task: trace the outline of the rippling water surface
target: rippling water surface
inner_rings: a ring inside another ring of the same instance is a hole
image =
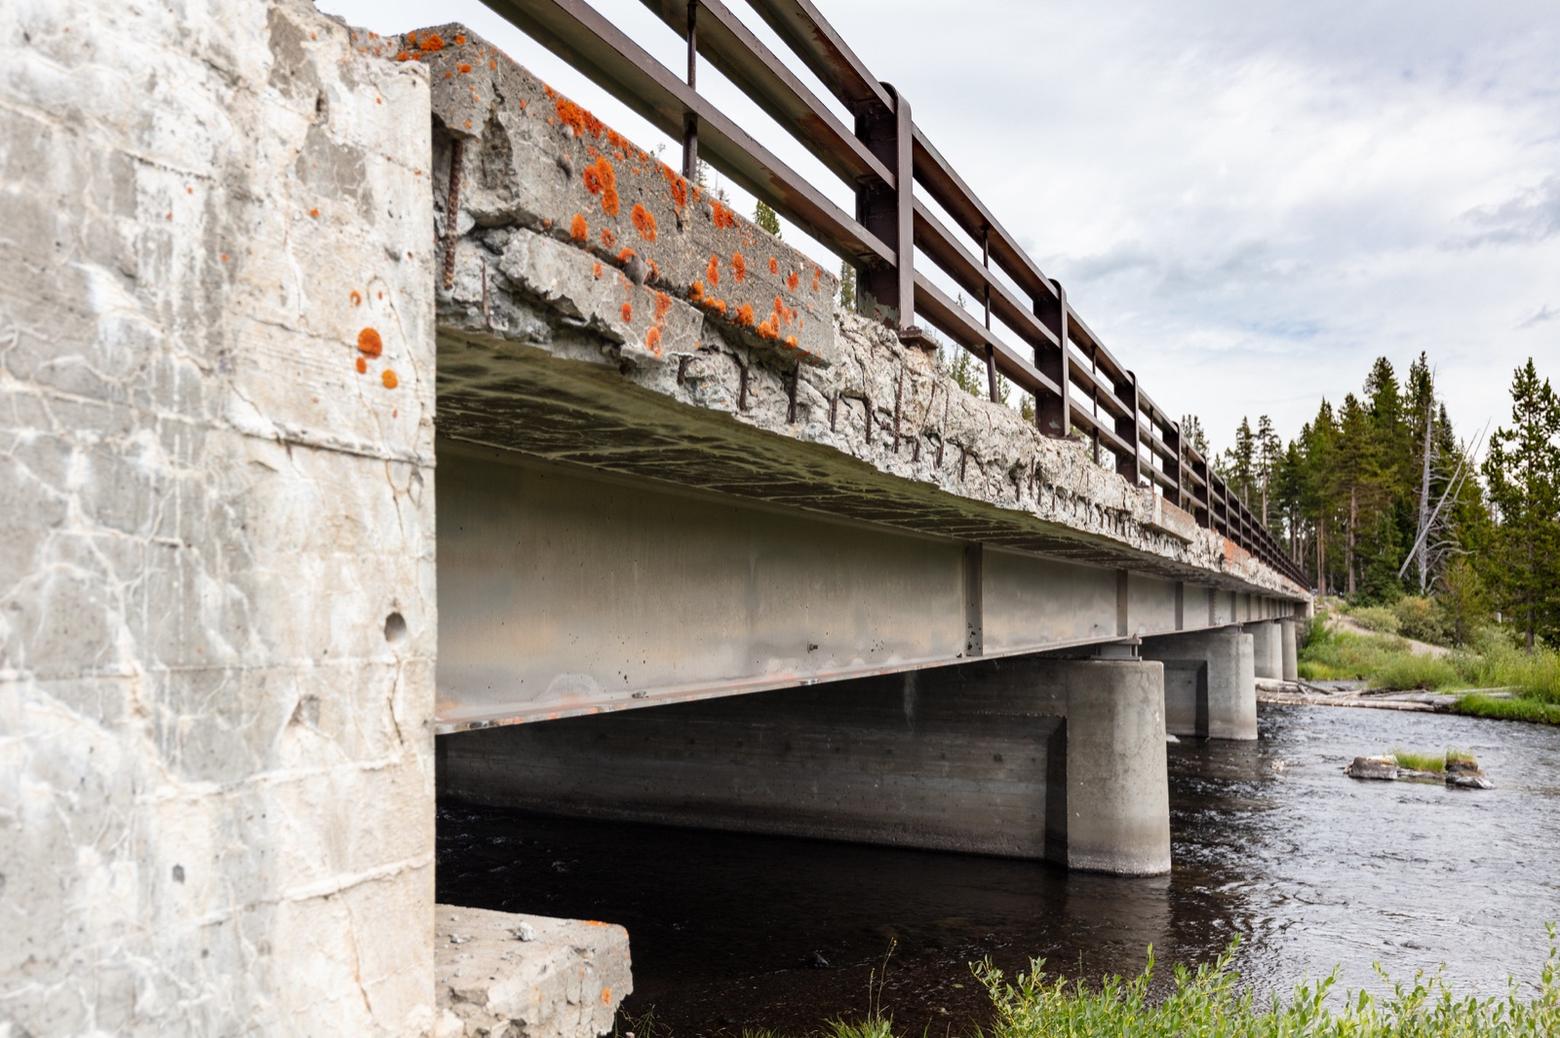
[[[630,929],[636,990],[625,1008],[679,1034],[739,1032],[744,1026],[807,1029],[832,1016],[860,1014],[869,1004],[869,978],[892,947],[881,1001],[904,1032],[960,1030],[983,1019],[983,1000],[965,966],[987,956],[1010,970],[1037,956],[1068,977],[1140,970],[1150,943],[1161,961],[1194,962],[1213,958],[1235,935],[1244,938],[1236,961],[1244,982],[1260,992],[1280,991],[1339,966],[1343,985],[1381,987],[1373,962],[1399,975],[1442,965],[1462,993],[1498,994],[1511,973],[1524,981],[1537,975],[1548,946],[1543,923],[1560,918],[1560,729],[1437,715],[1311,707],[1264,707],[1257,744],[1187,741],[1169,748],[1174,870],[1167,878],[1121,879],[1068,873],[1045,864],[790,839],[551,819],[453,804],[440,809],[438,883],[440,901],[499,909],[621,922]],[[1354,755],[1449,746],[1473,750],[1498,788],[1490,792],[1349,780],[1340,771]]]

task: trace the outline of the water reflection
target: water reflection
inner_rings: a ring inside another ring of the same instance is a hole
[[[624,922],[632,933],[636,986],[629,1012],[655,1007],[657,1021],[680,1035],[740,1030],[746,1025],[803,1029],[834,1015],[859,1013],[868,1003],[868,979],[894,947],[882,1000],[907,1033],[979,1022],[985,1002],[964,966],[987,956],[1009,971],[1036,955],[1069,976],[1140,970],[1150,943],[1164,961],[1207,961],[1240,934],[1239,967],[1246,982],[1263,993],[1340,965],[1345,985],[1375,984],[1372,961],[1403,974],[1444,962],[1461,990],[1498,993],[1508,972],[1534,976],[1547,947],[1542,923],[1560,915],[1560,730],[1431,715],[1298,707],[1264,710],[1259,743],[1184,742],[1169,748],[1174,874],[1149,880],[1073,875],[1043,864],[822,842],[550,819],[451,804],[440,810],[439,897],[459,904]],[[1450,745],[1475,750],[1499,788],[1488,792],[1451,791],[1431,786],[1353,782],[1339,772],[1349,757],[1399,746],[1429,749]]]

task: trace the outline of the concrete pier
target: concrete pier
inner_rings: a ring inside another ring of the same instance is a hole
[[[1253,637],[1254,669],[1255,677],[1264,679],[1277,680],[1282,677],[1282,653],[1280,625],[1278,621],[1264,621],[1247,625],[1246,630]]]
[[[1287,681],[1297,681],[1299,677],[1298,670],[1298,641],[1300,620],[1295,619],[1284,619],[1279,622],[1281,641],[1281,679]]]
[[[1214,630],[1144,639],[1142,657],[1164,663],[1165,710],[1166,728],[1171,734],[1247,741],[1257,737],[1255,683],[1255,637],[1236,626]]]
[[[442,736],[438,753],[441,788],[455,798],[559,814],[865,842],[1052,860],[1074,868],[1130,874],[1155,874],[1169,868],[1168,800],[1163,729],[1163,669],[1158,663],[1021,657],[855,681]]]

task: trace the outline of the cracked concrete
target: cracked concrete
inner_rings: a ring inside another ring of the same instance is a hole
[[[11,44],[0,91],[0,247],[7,275],[0,283],[0,909],[0,1017],[16,1034],[421,1033],[434,1024],[432,972],[434,561],[432,219],[426,199],[428,138],[426,70],[354,55],[347,31],[300,0],[113,6],[78,0],[24,0],[0,10],[0,36]]]
[[[1045,438],[1013,409],[963,393],[927,350],[904,346],[882,324],[834,310],[836,287],[829,278],[790,278],[810,261],[727,209],[672,189],[672,172],[460,25],[411,32],[380,49],[429,68],[434,85],[434,200],[445,274],[438,291],[440,434],[545,458],[1072,560],[1136,569],[1236,590],[1302,598],[1304,590],[1144,487],[1131,487],[1081,441]],[[773,298],[770,313],[795,310],[799,345],[760,335],[733,305],[748,295]],[[608,216],[591,164],[615,159],[618,216]],[[632,202],[650,207],[659,230],[652,243],[637,235],[624,216]],[[736,251],[749,257],[740,289],[726,257]],[[732,298],[712,307],[712,277],[723,275]],[[611,250],[626,240],[638,250],[625,261]],[[583,235],[573,217],[589,214]],[[641,321],[652,299],[653,324]]]

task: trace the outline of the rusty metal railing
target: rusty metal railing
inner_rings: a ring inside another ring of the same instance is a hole
[[[850,127],[719,0],[643,0],[687,45],[687,77],[681,80],[584,0],[484,0],[495,10],[670,136],[683,141],[683,172],[691,178],[701,158],[857,267],[863,309],[895,324],[906,341],[925,337],[918,320],[936,329],[984,362],[993,397],[999,374],[1033,396],[1038,429],[1051,436],[1086,435],[1096,455],[1112,454],[1117,472],[1137,486],[1145,480],[1159,487],[1165,499],[1303,586],[1307,578],[1203,457],[1182,440],[1180,425],[1158,406],[1071,306],[1060,282],[1045,275],[913,122],[908,99],[873,75],[809,0],[747,0],[790,51],[854,116]],[[695,91],[699,59],[715,67],[855,192],[855,213],[846,212]],[[980,302],[980,317],[973,316],[914,266],[917,248],[953,282]],[[981,243],[978,257],[916,195],[917,184],[970,240]],[[1026,357],[992,331],[994,317],[1033,352]]]

